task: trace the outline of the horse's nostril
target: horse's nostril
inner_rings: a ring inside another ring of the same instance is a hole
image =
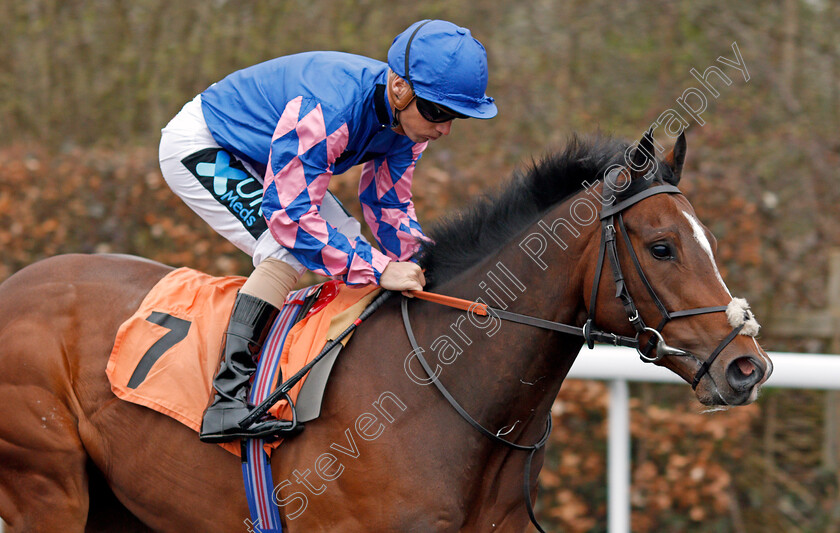
[[[738,370],[739,369],[743,375],[748,376],[752,374],[755,370],[755,368],[751,361],[747,357],[743,357],[736,360],[735,362],[738,366]]]
[[[726,377],[729,384],[736,391],[744,391],[748,390],[754,385],[760,381],[763,373],[759,364],[751,357],[745,356],[738,358],[730,363],[726,371]]]

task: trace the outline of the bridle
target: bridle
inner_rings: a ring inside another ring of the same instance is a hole
[[[623,220],[622,214],[625,210],[647,198],[660,194],[683,194],[676,186],[666,184],[654,185],[621,201],[616,201],[614,196],[607,197],[607,185],[605,184],[601,211],[599,215],[601,223],[601,238],[587,321],[582,328],[507,311],[473,301],[468,311],[493,316],[500,319],[582,337],[589,348],[593,348],[596,342],[635,348],[644,362],[654,363],[666,356],[692,356],[689,352],[667,345],[661,332],[667,323],[674,319],[718,312],[726,312],[728,306],[713,306],[670,312],[663,304],[646,277],[631,242]],[[413,333],[408,314],[408,298],[403,297],[401,304],[402,317],[408,338],[417,359],[436,387],[455,410],[473,427],[496,443],[518,450],[530,452],[525,464],[523,488],[529,518],[539,532],[544,533],[536,519],[530,496],[530,470],[532,459],[536,452],[545,445],[551,431],[551,414],[548,415],[545,432],[538,442],[532,445],[520,445],[502,438],[484,427],[469,415],[441,383],[424,357]],[[606,257],[609,261],[616,289],[615,297],[620,299],[628,319],[637,333],[633,338],[603,331],[594,326],[598,289]],[[656,328],[647,326],[627,288],[618,253],[616,237],[617,224],[636,270],[650,296],[662,317]],[[692,390],[696,388],[703,376],[707,374],[712,364],[725,347],[729,345],[745,326],[743,321],[733,329],[701,364],[692,381]],[[640,336],[644,333],[650,333],[650,337],[645,345],[641,345]],[[751,319],[749,311],[745,311],[744,321]],[[648,355],[655,346],[656,356]]]
[[[593,285],[588,318],[583,328],[582,334],[588,347],[593,348],[595,341],[603,339],[604,332],[600,332],[600,339],[594,335],[595,311],[600,279],[603,270],[604,256],[609,258],[616,289],[615,297],[620,299],[630,323],[636,331],[636,336],[631,339],[613,334],[605,334],[610,337],[622,339],[624,343],[613,342],[613,344],[635,347],[643,361],[654,363],[666,356],[692,356],[689,352],[667,345],[661,332],[672,319],[726,311],[729,305],[696,308],[671,312],[663,304],[645,275],[631,241],[623,220],[622,212],[631,206],[649,197],[659,194],[683,194],[676,186],[664,184],[654,186],[637,193],[622,201],[611,205],[604,201],[600,215],[602,230],[596,273]],[[648,327],[642,318],[634,301],[627,288],[618,255],[616,240],[616,224],[617,224],[636,271],[662,318],[656,328]],[[708,372],[713,362],[728,344],[740,333],[744,326],[744,322],[738,325],[726,336],[705,361],[697,361],[701,363],[691,383],[692,389],[696,389],[700,381]],[[640,335],[646,332],[651,334],[647,343],[642,347],[639,340]],[[656,356],[649,355],[655,345]],[[744,321],[749,320],[750,316],[745,316]]]

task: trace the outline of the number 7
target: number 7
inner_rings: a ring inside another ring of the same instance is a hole
[[[157,361],[164,353],[186,337],[192,322],[174,317],[168,314],[154,311],[146,320],[148,321],[171,330],[154,343],[143,356],[134,371],[128,383],[127,387],[133,389],[137,388],[146,378],[150,370]]]

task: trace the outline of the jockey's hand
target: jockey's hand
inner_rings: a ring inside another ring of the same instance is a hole
[[[392,261],[386,267],[380,277],[380,286],[385,289],[396,291],[402,291],[405,296],[413,296],[407,291],[416,290],[421,290],[426,282],[422,269],[416,263]]]

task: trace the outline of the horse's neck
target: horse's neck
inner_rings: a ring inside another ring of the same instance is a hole
[[[445,368],[440,379],[452,391],[471,391],[457,395],[467,409],[494,431],[519,423],[508,439],[526,431],[530,434],[540,431],[558,390],[581,346],[581,341],[549,331],[496,319],[492,320],[441,311],[430,305],[423,305],[418,320],[428,320],[434,327],[423,327],[430,343],[437,335],[435,331],[448,334],[463,350],[454,363]],[[540,265],[519,246],[534,231],[543,231],[540,225],[536,225],[508,243],[496,254],[434,290],[472,300],[478,299],[492,306],[527,315],[568,324],[579,322],[583,301],[583,275],[578,265],[588,241],[586,234],[567,242],[567,249],[557,246],[543,253]],[[553,221],[557,216],[548,215],[544,220]],[[437,355],[426,344],[432,358]],[[553,241],[543,233],[548,243]]]

